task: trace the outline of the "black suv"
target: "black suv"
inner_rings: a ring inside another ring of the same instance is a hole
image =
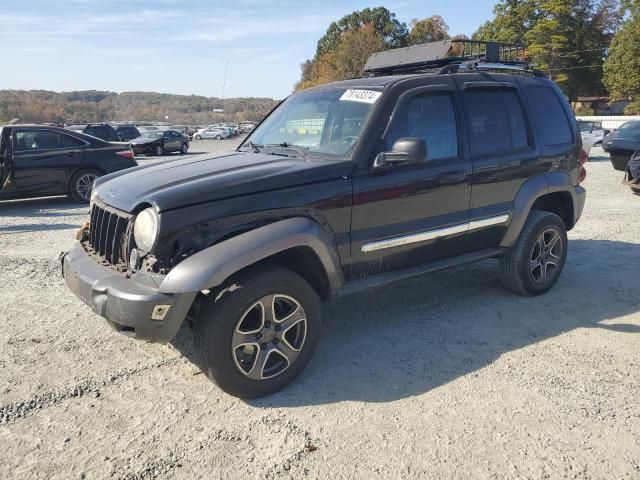
[[[120,140],[126,142],[138,138],[140,135],[140,131],[133,125],[115,125],[114,128],[116,133]]]
[[[67,129],[83,133],[109,142],[118,141],[122,141],[122,139],[111,125],[103,123],[99,123],[97,124],[77,124],[66,127]]]
[[[499,260],[504,286],[523,295],[541,295],[555,284],[567,259],[567,233],[581,217],[586,191],[579,185],[585,175],[580,133],[569,105],[555,84],[525,67],[506,62],[502,68],[487,52],[486,62],[475,59],[450,65],[420,63],[420,74],[397,74],[393,65],[408,66],[391,52],[385,68],[379,55],[371,61],[370,77],[334,83],[296,93],[283,101],[252,133],[234,153],[161,162],[96,179],[88,229],[81,231],[79,244],[62,257],[63,274],[69,287],[116,330],[140,340],[170,342],[186,318],[192,326],[196,358],[202,370],[226,392],[246,399],[271,393],[287,385],[308,363],[321,332],[321,301],[403,279],[491,257]]]

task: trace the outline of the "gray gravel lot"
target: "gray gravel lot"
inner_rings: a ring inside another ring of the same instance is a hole
[[[303,478],[533,478],[640,478],[640,299],[637,284],[640,249],[640,196],[632,195],[599,149],[594,149],[585,186],[589,195],[582,220],[570,234],[570,254],[559,284],[545,296],[524,299],[500,288],[496,263],[489,261],[417,279],[327,305],[324,311],[324,334],[311,364],[293,385],[278,394],[248,403],[223,394],[190,362],[190,331],[185,327],[171,346],[140,343],[114,332],[66,289],[60,276],[57,254],[73,245],[75,229],[86,219],[87,209],[60,198],[0,202],[0,479],[116,478],[121,479]],[[235,141],[195,141],[191,152],[229,150]]]

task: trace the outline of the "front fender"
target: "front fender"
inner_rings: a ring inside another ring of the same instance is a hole
[[[180,293],[195,292],[220,286],[225,280],[235,273],[264,259],[276,254],[295,247],[310,247],[324,266],[332,293],[338,291],[344,282],[339,260],[332,236],[324,230],[317,222],[305,217],[295,217],[275,222],[241,234],[207,248],[184,260],[171,270],[162,283],[159,291],[165,293]]]

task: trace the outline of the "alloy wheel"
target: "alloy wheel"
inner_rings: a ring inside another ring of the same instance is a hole
[[[78,195],[83,199],[88,201],[90,199],[93,183],[98,176],[92,173],[86,173],[78,178],[76,185],[76,191]]]
[[[278,376],[288,369],[296,360],[300,354],[305,342],[307,330],[307,320],[305,312],[300,303],[292,297],[282,294],[270,294],[261,298],[248,308],[236,324],[231,342],[231,352],[235,365],[242,374],[253,380],[264,380]]]
[[[543,284],[552,279],[555,273],[561,265],[563,252],[563,243],[560,235],[557,230],[550,228],[544,230],[537,238],[533,246],[529,262],[529,270],[532,280],[537,283]]]

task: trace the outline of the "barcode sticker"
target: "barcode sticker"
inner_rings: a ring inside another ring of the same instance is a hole
[[[340,98],[341,101],[352,101],[357,102],[368,103],[372,104],[378,99],[382,92],[375,91],[354,89],[350,89],[345,91],[343,95]]]

